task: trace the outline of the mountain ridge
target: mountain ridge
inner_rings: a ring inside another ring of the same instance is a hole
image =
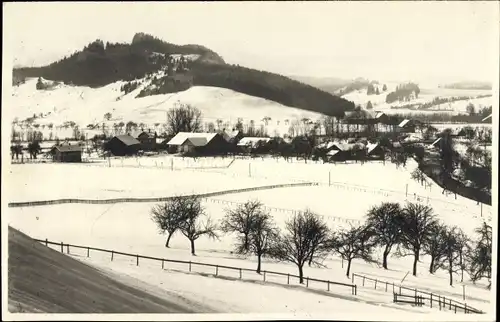
[[[68,84],[98,88],[119,81],[133,81],[162,70],[168,71],[163,80],[159,82],[164,89],[147,94],[149,95],[172,93],[194,86],[211,86],[227,88],[246,94],[271,100],[284,105],[333,116],[343,116],[345,111],[354,109],[354,103],[312,86],[285,76],[226,63],[220,55],[204,46],[191,44],[182,46],[169,43],[146,33],[136,33],[130,44],[120,43],[113,44],[99,39],[87,45],[80,51],[46,66],[17,68],[12,69],[15,80],[30,77],[39,77]],[[184,59],[184,55],[198,55],[195,59],[188,61]],[[186,82],[185,86],[175,86],[168,83]],[[188,75],[180,79],[174,79],[181,74]],[[172,59],[172,55],[181,55],[176,59]]]

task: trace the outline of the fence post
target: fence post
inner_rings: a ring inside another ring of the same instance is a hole
[[[45,244],[47,247],[48,245],[48,239],[46,237]]]
[[[364,288],[365,285],[365,276],[363,276],[363,281],[362,284]]]
[[[216,265],[216,271],[215,276],[218,276],[218,265]]]
[[[265,283],[266,279],[266,271],[263,271],[263,280]]]
[[[465,302],[464,309],[466,315],[468,313],[467,309],[467,305]]]
[[[164,259],[162,259],[161,263],[162,261],[162,269],[164,269]]]
[[[70,254],[69,245],[70,244],[66,244],[67,250],[67,254]]]
[[[449,303],[449,308],[451,311],[452,307],[452,301],[450,298]]]
[[[456,315],[457,311],[457,307],[455,303],[454,308],[454,312]]]
[[[113,261],[113,256],[114,258],[115,252],[114,251],[111,251],[111,261]]]
[[[331,282],[327,281],[327,291],[330,291],[330,283]]]
[[[377,283],[377,278],[375,281],[375,287],[374,287],[376,291]]]
[[[189,262],[189,272],[191,272],[192,266],[192,264],[190,260]]]
[[[61,242],[61,253],[64,253],[63,246],[63,242]]]
[[[439,294],[438,297],[439,308],[441,311],[441,297]]]
[[[242,270],[240,267],[239,272],[239,278],[242,279]]]
[[[432,305],[433,299],[432,298],[433,294],[431,292],[430,297],[430,306],[432,309]]]
[[[357,296],[357,285],[354,285],[355,296],[356,294]]]
[[[288,273],[287,275],[287,283],[288,285],[290,280],[290,276]]]
[[[403,294],[401,292],[401,286],[399,286],[399,295]]]
[[[89,252],[90,248],[88,246],[87,248],[87,257],[89,257]]]
[[[136,266],[139,266],[139,256],[137,253],[136,258]]]
[[[352,283],[354,283],[355,272],[354,274],[353,272],[352,277]]]
[[[388,284],[388,282],[386,282],[385,285],[385,292],[387,292]]]
[[[395,285],[393,281],[392,285],[393,289],[393,293],[395,293]]]
[[[307,288],[309,283],[309,279],[307,276],[306,278],[306,286]]]

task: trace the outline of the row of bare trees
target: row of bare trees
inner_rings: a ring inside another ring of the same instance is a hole
[[[457,227],[449,227],[438,221],[432,209],[428,206],[416,203],[409,203],[403,207],[396,203],[383,203],[370,209],[363,225],[334,230],[329,227],[322,217],[309,210],[297,214],[285,221],[284,229],[279,228],[271,215],[259,201],[251,200],[232,209],[227,209],[224,217],[218,224],[214,223],[205,212],[199,197],[194,196],[174,198],[152,209],[152,218],[161,232],[167,236],[165,247],[168,247],[172,236],[179,230],[191,243],[191,254],[195,255],[195,240],[204,235],[216,239],[220,238],[219,231],[233,236],[235,241],[233,248],[238,255],[257,256],[257,273],[261,273],[263,257],[295,264],[298,269],[300,283],[303,283],[303,269],[305,264],[323,267],[323,261],[331,254],[339,255],[347,263],[346,276],[350,276],[352,260],[359,259],[373,263],[377,262],[374,255],[379,248],[383,251],[382,267],[388,269],[388,257],[395,248],[395,256],[414,256],[413,275],[417,276],[417,264],[423,254],[431,257],[429,272],[434,273],[439,269],[447,270],[450,277],[450,286],[453,282],[453,274],[461,273],[462,281],[465,270],[474,282],[483,277],[491,278],[491,227],[485,224],[477,230],[480,237],[475,244]]]

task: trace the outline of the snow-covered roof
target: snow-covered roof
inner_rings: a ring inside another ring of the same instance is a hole
[[[439,138],[435,140],[431,145],[431,146],[435,146],[439,141],[440,143],[441,138]]]
[[[188,140],[192,145],[197,147],[204,146],[208,143],[208,140],[204,137],[189,137],[191,138],[187,138],[187,142]]]
[[[81,147],[83,146],[75,145],[62,145],[60,146],[54,146],[53,149],[56,149],[60,151],[61,152],[72,152],[79,151],[81,152],[83,148]]]
[[[224,138],[227,142],[228,141],[236,137],[240,132],[239,130],[234,130],[232,131],[222,131],[221,134]]]
[[[492,114],[489,115],[483,119],[481,120],[484,121],[485,121],[492,118]]]
[[[370,154],[373,150],[379,146],[379,144],[377,143],[368,143],[367,146],[367,154]]]
[[[266,143],[270,141],[271,140],[270,138],[262,137],[244,137],[239,141],[237,145],[240,146],[244,146],[251,145],[253,146],[259,142],[264,142]]]
[[[338,150],[343,151],[347,151],[351,150],[354,146],[356,144],[348,143],[333,142],[332,148],[333,146],[337,147]]]
[[[205,138],[207,143],[211,141],[217,134],[218,133],[205,133],[185,132],[179,132],[166,144],[171,145],[181,145],[189,138]]]
[[[330,151],[325,155],[329,156],[333,156],[340,152],[339,150],[332,150]]]
[[[120,135],[116,136],[116,138],[124,143],[124,144],[129,146],[134,145],[140,144],[140,142],[136,139],[133,137],[129,135]]]
[[[404,120],[397,126],[402,127],[403,127],[407,125],[410,121],[409,119],[406,119]]]

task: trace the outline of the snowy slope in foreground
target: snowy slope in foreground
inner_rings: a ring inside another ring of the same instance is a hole
[[[203,122],[214,122],[218,119],[229,122],[233,125],[239,117],[247,121],[254,120],[257,127],[265,116],[272,118],[270,122],[276,125],[279,119],[284,127],[284,120],[289,120],[305,118],[315,119],[319,118],[321,114],[290,107],[268,100],[244,94],[228,89],[215,87],[195,86],[185,91],[171,94],[157,95],[139,98],[135,98],[147,82],[140,79],[141,84],[137,89],[126,95],[119,89],[125,82],[118,82],[99,88],[94,89],[87,87],[59,85],[54,90],[36,90],[36,79],[28,79],[26,83],[14,88],[14,92],[10,103],[14,116],[22,120],[41,113],[46,116],[37,119],[35,123],[61,125],[67,121],[73,121],[82,127],[92,124],[104,122],[104,113],[112,113],[112,119],[107,122],[109,127],[114,123],[133,121],[151,126],[156,123],[164,123],[166,119],[166,111],[174,106],[176,102],[191,104],[203,111]]]

